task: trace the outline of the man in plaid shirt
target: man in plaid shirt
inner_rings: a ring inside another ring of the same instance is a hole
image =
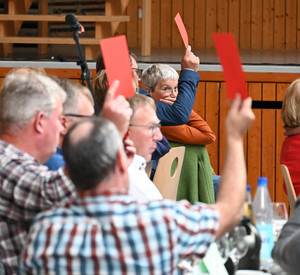
[[[177,202],[170,200],[155,200],[148,203],[139,203],[128,194],[128,182],[127,161],[118,132],[112,123],[102,119],[86,120],[74,125],[64,139],[62,150],[70,176],[77,189],[78,197],[73,203],[38,215],[30,231],[28,241],[24,248],[20,264],[20,274],[160,274],[179,274],[177,266],[180,259],[193,255],[203,257],[211,243],[217,238],[234,227],[240,221],[246,188],[246,172],[243,148],[243,136],[254,119],[250,98],[243,101],[238,96],[233,102],[226,121],[227,139],[227,151],[218,199],[215,205],[206,205],[202,203],[191,205],[186,201]]]
[[[55,82],[46,76],[37,75],[29,73],[21,73],[15,72],[9,74],[4,81],[0,93],[0,117],[2,134],[0,140],[0,257],[5,269],[6,274],[17,274],[18,260],[30,226],[37,213],[54,206],[58,206],[70,201],[76,197],[76,191],[73,184],[64,173],[62,169],[52,172],[42,165],[56,150],[59,139],[59,135],[63,128],[61,124],[62,106],[66,95],[62,88]],[[129,114],[120,115],[118,118],[125,128],[129,126],[122,119],[128,121],[131,114],[129,105],[124,98],[120,100],[126,104],[124,110]],[[105,113],[107,117],[117,115],[113,110],[114,102],[106,102],[107,106]]]

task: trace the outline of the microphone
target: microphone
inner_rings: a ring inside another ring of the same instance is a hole
[[[65,18],[66,23],[70,26],[73,30],[81,32],[82,27],[80,23],[78,21],[77,17],[73,14],[67,14]]]

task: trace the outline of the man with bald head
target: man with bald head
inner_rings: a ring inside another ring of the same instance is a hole
[[[155,200],[145,203],[138,203],[132,196],[128,195],[128,182],[127,161],[119,134],[113,124],[100,118],[86,120],[74,125],[65,137],[62,149],[69,174],[77,189],[78,197],[73,203],[38,215],[29,233],[30,237],[24,248],[20,265],[20,274],[42,273],[47,274],[180,274],[177,265],[181,259],[191,256],[203,257],[211,243],[234,227],[240,221],[246,188],[246,171],[243,147],[243,136],[254,119],[250,98],[243,101],[239,97],[234,100],[226,120],[227,150],[219,192],[216,204],[208,205],[201,203],[190,205],[187,201]]]

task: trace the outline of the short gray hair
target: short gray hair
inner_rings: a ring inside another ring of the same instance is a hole
[[[85,96],[90,102],[93,106],[94,105],[94,101],[90,92],[88,88],[84,86],[77,82],[64,78],[57,78],[59,79],[54,79],[64,90],[66,94],[66,98],[63,104],[63,110],[64,114],[69,113],[75,113],[78,111],[79,95],[81,94]]]
[[[50,77],[34,74],[11,74],[7,75],[2,85],[0,93],[0,122],[2,131],[6,129],[12,132],[16,132],[23,127],[40,111],[44,112],[48,118],[52,112],[56,107],[56,99],[60,97],[63,103],[66,96],[62,88],[54,81],[49,78]]]
[[[123,148],[119,132],[113,123],[103,118],[98,117],[85,120],[74,124],[64,138],[62,148],[63,154],[70,177],[78,190],[88,190],[93,189],[107,177],[108,177],[115,171],[118,149]],[[84,126],[88,126],[83,129],[76,129]]]
[[[176,70],[170,66],[165,64],[154,64],[149,67],[145,70],[143,71],[142,78],[142,84],[144,88],[148,87],[153,90],[158,83],[160,81],[164,81],[169,79],[178,80],[179,76]]]

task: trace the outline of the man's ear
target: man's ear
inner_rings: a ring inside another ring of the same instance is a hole
[[[62,129],[61,134],[66,135],[66,134],[68,130],[68,118],[64,115],[62,115],[60,119],[61,124],[63,127],[63,131]]]
[[[46,123],[45,125],[46,120],[46,116],[45,116],[44,112],[41,111],[39,112],[35,115],[33,124],[34,126],[35,131],[37,131],[39,133],[43,133],[45,131]]]
[[[127,172],[128,163],[127,162],[127,158],[125,154],[125,153],[122,148],[119,148],[118,153],[117,151],[117,156],[116,163],[117,169],[119,169],[122,174],[125,172]]]

